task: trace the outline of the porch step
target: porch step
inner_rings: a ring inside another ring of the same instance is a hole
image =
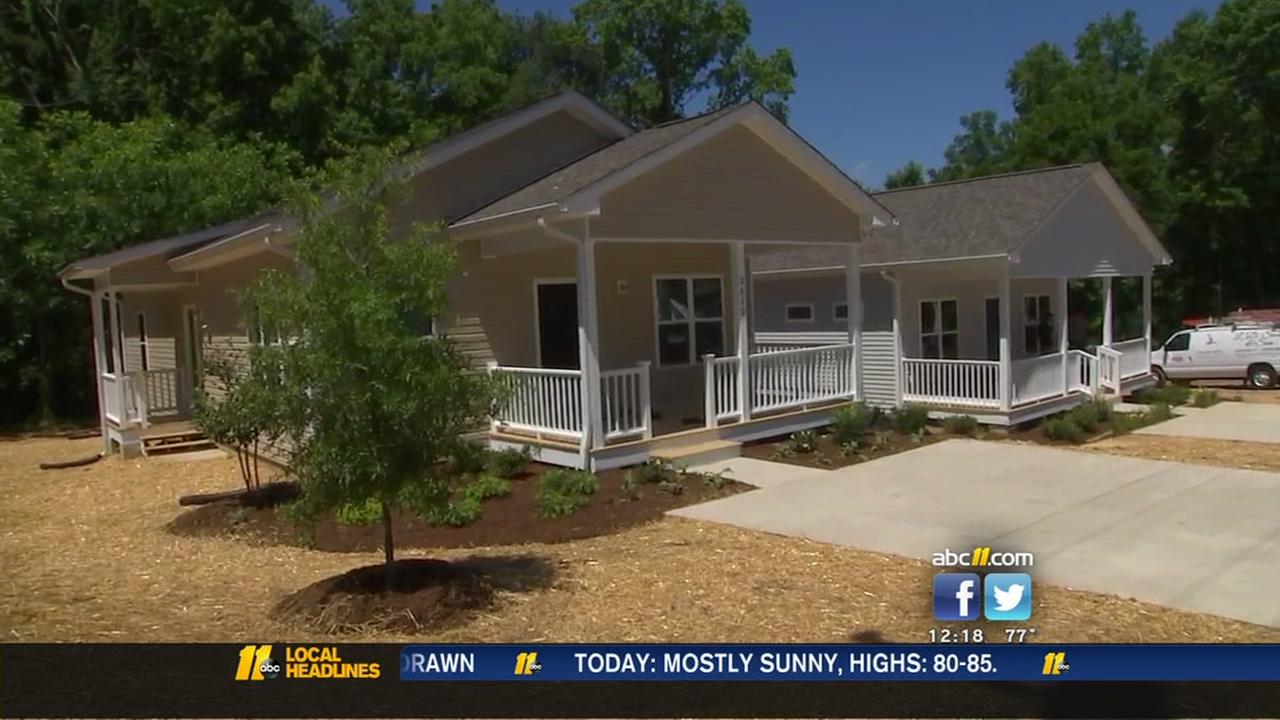
[[[182,453],[213,449],[218,447],[198,429],[189,429],[168,433],[146,436],[141,439],[141,448],[144,456]]]
[[[681,467],[714,462],[735,458],[741,456],[741,443],[728,440],[708,440],[706,441],[657,449],[650,453],[652,457]]]

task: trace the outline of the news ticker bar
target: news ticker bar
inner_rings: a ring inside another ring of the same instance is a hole
[[[409,645],[400,654],[400,679],[407,681],[721,681],[1159,681],[1280,681],[1280,645],[683,645],[541,645]]]

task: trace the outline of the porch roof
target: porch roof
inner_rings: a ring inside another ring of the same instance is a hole
[[[1045,168],[879,192],[874,197],[889,207],[902,222],[899,238],[873,237],[863,243],[862,257],[864,266],[967,258],[1007,256],[1015,252],[1044,225],[1057,208],[1097,174],[1108,174],[1099,162]],[[762,272],[838,267],[844,264],[838,250],[822,247],[807,247],[753,257],[753,271]]]

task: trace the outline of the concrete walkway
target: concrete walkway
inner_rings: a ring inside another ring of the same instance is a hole
[[[1223,402],[1208,408],[1178,408],[1174,411],[1181,416],[1134,432],[1138,434],[1189,437],[1271,443],[1280,443],[1280,405],[1237,402]]]
[[[953,440],[672,512],[677,515],[899,555],[927,558],[935,551],[989,545],[998,550],[1035,552],[1033,574],[1038,581],[1107,593],[1280,627],[1280,474],[1182,464],[1011,443]]]
[[[770,487],[798,480],[828,475],[832,471],[824,469],[807,468],[788,464],[744,457],[740,457],[688,467],[693,471],[715,473],[723,472],[727,478],[758,487]]]

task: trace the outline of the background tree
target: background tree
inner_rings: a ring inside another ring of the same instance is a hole
[[[320,197],[308,197],[298,212],[305,222],[298,239],[298,260],[306,273],[267,272],[247,295],[263,325],[276,329],[288,341],[261,347],[254,362],[279,368],[278,381],[263,390],[267,402],[280,410],[281,427],[291,444],[290,464],[304,491],[298,510],[305,518],[353,504],[377,503],[381,508],[388,589],[393,586],[394,543],[391,512],[406,504],[427,515],[448,505],[451,486],[439,462],[457,449],[464,431],[480,426],[489,413],[492,394],[487,374],[472,368],[447,338],[423,333],[424,321],[445,311],[445,285],[455,266],[454,246],[438,236],[438,226],[416,225],[410,238],[391,239],[386,213],[393,194],[385,181],[390,153],[362,154],[340,163],[327,180],[343,210],[339,213],[319,214]]]
[[[925,184],[926,180],[924,167],[919,162],[912,160],[900,168],[889,173],[886,177],[884,184],[885,190],[916,186]]]

